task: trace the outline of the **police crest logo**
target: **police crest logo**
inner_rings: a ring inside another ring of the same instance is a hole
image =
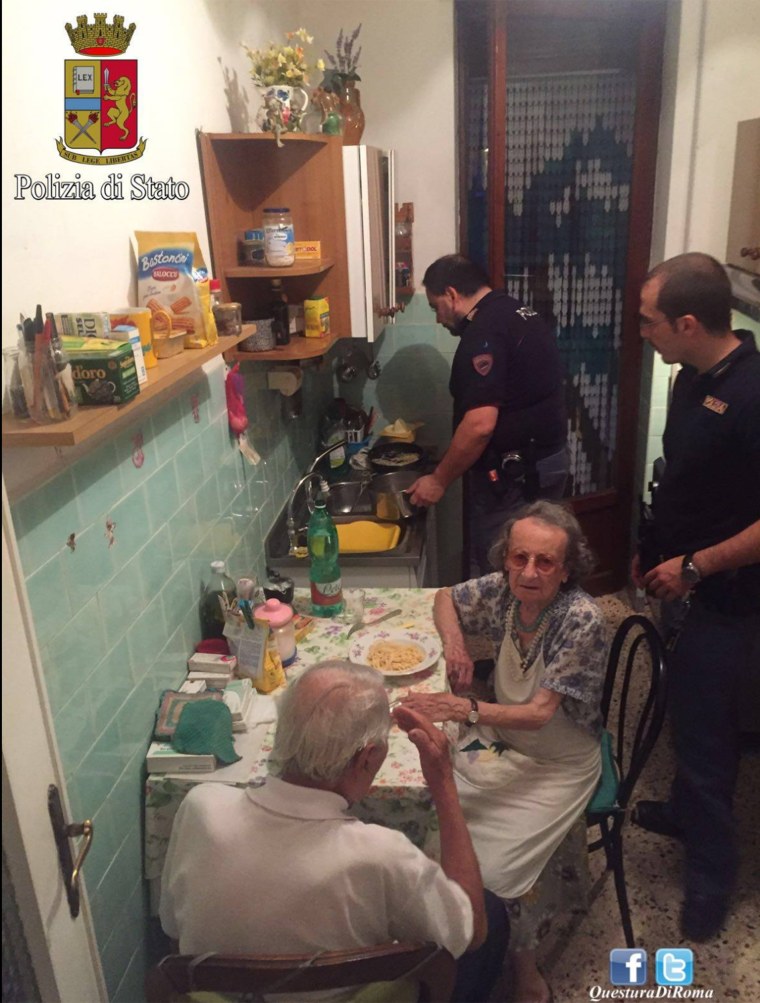
[[[724,414],[728,408],[728,404],[715,397],[710,395],[706,395],[702,402],[703,406],[718,414]]]
[[[485,353],[473,357],[472,362],[476,372],[481,376],[486,376],[492,369],[494,359],[491,353]]]
[[[145,151],[146,139],[138,139],[137,60],[121,58],[128,47],[136,27],[133,22],[126,28],[123,16],[115,15],[112,23],[107,23],[105,13],[96,13],[92,25],[85,14],[78,16],[75,28],[69,22],[65,26],[73,47],[81,58],[65,60],[64,115],[64,134],[56,143],[59,155],[72,162],[83,164],[120,164],[138,159]],[[122,151],[112,156],[96,156],[109,149]]]

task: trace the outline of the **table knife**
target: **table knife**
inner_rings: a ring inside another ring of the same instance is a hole
[[[369,622],[361,622],[353,624],[348,631],[346,636],[350,637],[352,633],[359,629],[375,625],[401,613],[402,609],[394,609]]]

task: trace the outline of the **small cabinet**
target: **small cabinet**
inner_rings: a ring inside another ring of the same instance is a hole
[[[348,267],[341,136],[293,134],[282,136],[279,147],[274,135],[266,133],[216,134],[199,131],[197,137],[213,271],[221,283],[224,297],[242,304],[244,321],[263,316],[271,295],[271,279],[281,277],[289,302],[296,304],[310,298],[328,297],[330,305],[331,331],[339,336],[350,336],[352,332],[349,304]],[[238,242],[244,230],[261,228],[264,208],[268,206],[288,206],[293,218],[296,241],[320,240],[322,260],[302,260],[287,268],[240,266],[238,259]]]
[[[760,118],[738,122],[726,257],[726,263],[760,275]]]
[[[361,145],[343,147],[345,206],[349,263],[348,279],[349,283],[352,336],[374,342],[385,326],[394,316],[397,309],[395,291],[394,206],[394,152]]]

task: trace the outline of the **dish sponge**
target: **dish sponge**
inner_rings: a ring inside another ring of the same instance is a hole
[[[368,553],[386,551],[394,548],[398,543],[401,531],[400,526],[394,523],[375,522],[367,520],[358,520],[347,523],[340,523],[336,526],[339,543],[339,553]]]

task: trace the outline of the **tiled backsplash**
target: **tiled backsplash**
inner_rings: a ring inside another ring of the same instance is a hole
[[[232,578],[264,572],[263,539],[301,472],[314,455],[319,417],[332,396],[332,367],[310,368],[304,380],[303,418],[294,422],[280,419],[281,395],[267,389],[264,367],[244,366],[250,438],[263,460],[257,467],[246,462],[228,430],[223,366],[220,362],[203,380],[149,418],[83,458],[11,507],[56,733],[74,818],[93,817],[96,835],[84,871],[110,1000],[140,1000],[145,960],[146,909],[142,876],[142,796],[145,754],[160,693],[183,679],[185,662],[200,637],[197,604],[201,582],[211,559],[225,559]]]

